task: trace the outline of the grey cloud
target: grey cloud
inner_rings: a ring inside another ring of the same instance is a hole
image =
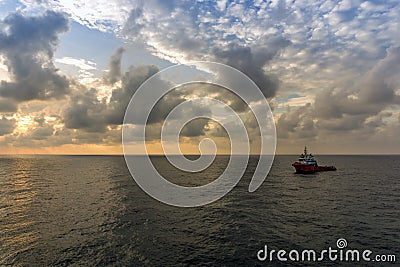
[[[377,114],[390,105],[396,105],[400,104],[400,96],[395,94],[396,87],[390,82],[395,74],[393,71],[386,71],[393,69],[399,69],[398,63],[395,59],[400,57],[400,48],[388,49],[388,55],[382,60],[360,80],[354,81],[354,85],[349,88],[337,88],[334,90],[321,91],[317,96],[315,102],[316,117],[326,119],[343,118],[347,116],[356,116],[348,124],[353,124],[355,129],[362,124],[359,124],[368,117]],[[343,120],[350,121],[349,117]],[[347,126],[343,128],[348,128],[351,126]]]
[[[186,124],[182,129],[181,134],[182,136],[191,137],[195,137],[205,135],[206,131],[206,127],[209,123],[209,119],[203,118],[200,118],[193,120]]]
[[[189,97],[193,97],[198,91],[202,89],[202,84],[193,84],[177,87],[175,90],[171,91],[167,94],[156,104],[149,117],[149,122],[151,123],[164,121],[173,108],[177,106],[181,103],[188,100],[190,104],[180,108],[175,114],[174,116],[170,116],[169,119],[173,120],[177,120],[186,119],[188,113],[191,116],[207,116],[211,115],[210,107],[195,103],[186,99]],[[204,132],[202,130],[196,135],[200,135]],[[200,121],[192,125],[199,125]]]
[[[216,137],[229,138],[229,136],[226,131],[224,127],[220,124],[216,122],[212,121],[214,122],[209,122],[209,125],[213,126],[206,129],[206,131],[207,135],[212,137]]]
[[[218,85],[205,83],[195,83],[188,85],[184,85],[180,87],[180,94],[185,95],[194,95],[198,97],[209,97],[211,96],[216,99],[229,105],[233,109],[237,111],[244,111],[247,107],[246,103],[239,97],[234,93],[224,87]],[[229,78],[225,75],[223,79],[226,82],[230,82],[225,79]],[[236,81],[238,79],[233,79]]]
[[[121,68],[122,54],[123,54],[125,50],[123,47],[119,47],[121,48],[118,48],[112,56],[111,56],[109,64],[109,71],[106,76],[105,79],[109,84],[113,84],[120,80],[122,74],[121,72]]]
[[[384,60],[380,61],[370,72],[374,75],[384,76],[388,78],[389,80],[394,77],[397,77],[400,71],[400,46],[395,46],[397,47],[391,47],[386,50],[387,54]]]
[[[108,104],[108,109],[106,110],[104,115],[107,122],[112,125],[122,125],[126,109],[128,105],[130,100],[133,95],[144,81],[158,72],[159,70],[156,66],[152,65],[141,65],[143,66],[135,67],[131,66],[127,72],[123,75],[122,80],[122,87],[114,89],[111,96],[110,101]],[[136,114],[139,116],[141,114]]]
[[[386,57],[380,61],[367,73],[359,79],[354,81],[352,86],[346,87],[342,85],[330,90],[326,90],[322,91],[316,96],[314,105],[308,105],[281,115],[277,124],[279,138],[296,137],[301,137],[301,135],[312,133],[325,134],[334,134],[338,132],[354,132],[368,136],[372,136],[380,127],[386,127],[384,119],[393,115],[385,110],[392,106],[398,106],[400,103],[400,96],[396,94],[393,76],[397,74],[391,70],[399,68],[397,59],[400,57],[400,49],[396,48],[389,48]]]
[[[58,35],[68,30],[68,20],[63,14],[51,11],[48,11],[41,16],[27,17],[19,13],[14,13],[8,16],[1,22],[0,39],[0,52],[5,58],[5,63],[8,67],[11,77],[11,81],[1,81],[0,88],[0,96],[14,99],[19,102],[35,99],[41,99],[60,98],[69,92],[69,82],[65,76],[58,74],[53,62],[53,52],[58,42]]]
[[[200,17],[211,15],[206,12],[192,8],[189,2],[181,2],[177,3],[168,1],[168,5],[159,1],[148,1],[139,3],[131,12],[131,14],[124,27],[126,36],[136,41],[144,43],[149,45],[149,49],[157,53],[164,53],[169,54],[168,50],[173,55],[178,53],[189,60],[211,60],[227,64],[238,69],[248,75],[261,89],[266,98],[270,98],[274,97],[279,87],[279,81],[278,77],[265,71],[267,64],[285,48],[292,43],[279,33],[274,34],[264,35],[250,45],[245,42],[241,37],[237,36],[233,33],[228,34],[224,28],[220,29],[214,25],[219,20],[211,21],[207,28]],[[179,23],[171,23],[171,18],[167,17],[171,12],[179,14]],[[242,103],[231,102],[235,105],[243,110]],[[211,27],[212,33],[208,32]],[[156,43],[156,47],[151,46]],[[226,78],[228,81],[231,77]],[[187,13],[185,8],[188,8]]]
[[[290,41],[284,38],[280,37],[267,38],[257,46],[247,46],[231,43],[223,48],[219,45],[215,45],[211,42],[207,44],[205,39],[199,39],[195,38],[196,34],[189,31],[197,27],[190,21],[184,20],[186,27],[180,27],[175,25],[173,29],[157,29],[157,32],[162,31],[167,33],[160,41],[162,46],[171,50],[179,51],[185,55],[187,59],[196,60],[201,60],[208,57],[209,59],[229,65],[240,70],[250,77],[261,89],[266,98],[271,98],[275,95],[279,87],[279,80],[276,75],[266,73],[264,69],[267,63],[271,61],[281,50],[290,45]],[[137,33],[144,27],[141,24],[137,25],[138,16],[143,16],[143,12],[138,13],[135,9],[131,14],[135,14],[135,20],[128,20],[125,27],[127,36],[133,36],[134,39],[141,38],[142,35]],[[146,43],[148,40],[139,40]],[[186,24],[191,25],[189,28]]]
[[[88,132],[80,130],[74,130],[65,128],[58,129],[54,129],[54,124],[48,122],[44,127],[40,127],[24,133],[10,135],[6,135],[4,140],[0,142],[1,145],[11,144],[16,147],[30,147],[34,148],[53,147],[69,144],[77,145],[82,144],[90,144],[113,145],[121,142],[121,134],[120,130],[114,129],[108,130],[106,134],[102,133]]]
[[[315,124],[313,120],[313,112],[312,107],[309,103],[306,106],[290,111],[281,115],[277,122],[277,134],[279,138],[287,138],[295,133],[296,133],[298,138],[314,138],[317,134],[317,129]]]
[[[132,67],[126,72],[122,78],[122,87],[114,89],[106,110],[104,112],[106,123],[110,125],[120,125],[123,123],[123,119],[127,107],[131,98],[142,83],[159,71],[158,67],[151,65],[143,65],[138,67]],[[160,99],[153,109],[149,116],[148,123],[157,123],[163,121],[174,107],[183,102],[185,98],[190,92],[178,89],[170,92]],[[168,81],[162,80],[154,77],[154,87],[153,92],[157,95],[157,87],[162,87],[169,86]],[[133,123],[137,122],[139,117],[142,118],[148,114],[138,113],[133,115],[130,122]],[[192,110],[185,112],[189,112],[197,114],[203,110],[193,104]],[[153,103],[147,103],[145,98],[142,103],[143,107],[155,104]]]
[[[16,123],[15,119],[8,119],[3,116],[0,120],[0,136],[3,136],[12,133],[16,125]]]
[[[275,76],[271,74],[267,74],[264,70],[265,65],[272,60],[278,53],[282,49],[288,46],[290,42],[283,38],[271,38],[272,39],[264,42],[263,46],[256,47],[246,47],[232,44],[226,48],[222,49],[218,47],[212,49],[212,53],[216,60],[238,69],[250,77],[257,85],[261,90],[266,98],[274,97],[279,87],[279,79]]]
[[[106,132],[108,125],[122,125],[126,108],[132,96],[143,82],[157,72],[158,68],[154,66],[141,66],[136,68],[132,67],[126,72],[122,78],[122,87],[113,89],[109,103],[105,99],[99,100],[97,96],[97,90],[94,88],[88,89],[82,85],[77,85],[78,87],[74,92],[73,96],[71,96],[68,108],[65,111],[63,115],[63,121],[67,129],[80,129],[89,132]]]
[[[90,89],[84,92],[81,91],[86,88],[81,88],[80,92],[71,97],[70,106],[67,108],[63,117],[63,121],[66,127],[70,129],[83,129],[89,132],[105,132],[107,125],[102,114],[107,107],[105,101],[99,101],[97,98],[97,91],[94,89]]]
[[[387,124],[384,120],[385,118],[389,118],[394,114],[391,112],[386,112],[384,111],[375,116],[370,118],[366,123],[366,126],[370,128],[376,128],[380,127],[387,126]]]
[[[178,93],[172,93],[165,95],[154,107],[149,116],[148,123],[153,123],[162,122],[168,115],[174,107],[185,101],[184,96],[185,95],[181,95]]]
[[[80,135],[88,136],[83,132],[90,133],[102,132],[107,137],[110,127],[122,125],[126,109],[130,99],[144,81],[159,71],[157,67],[150,65],[143,65],[138,67],[130,67],[121,78],[121,87],[114,88],[108,102],[104,99],[98,100],[96,88],[88,89],[82,85],[76,85],[73,96],[71,96],[68,106],[64,112],[62,121],[67,129],[72,129],[79,130]],[[147,133],[146,138],[150,140],[159,139],[160,135],[161,124],[165,119],[174,107],[186,100],[186,96],[190,95],[200,89],[196,86],[192,88],[179,88],[168,93],[156,103],[148,118]],[[186,114],[191,114],[201,116],[206,116],[211,114],[209,107],[205,107],[194,103],[187,106],[177,114],[178,118],[171,118],[173,122],[177,121]],[[203,135],[207,126],[207,120],[200,119],[191,123],[181,131],[183,136],[196,136]],[[143,109],[138,108],[138,113],[133,115],[131,119],[128,123],[137,123],[138,119],[147,115],[141,112],[145,107],[154,103],[147,103],[145,98],[142,103]],[[163,86],[164,87],[169,85],[167,81],[156,79],[153,93],[157,94],[157,86]]]
[[[151,39],[155,41],[165,49],[170,51],[178,49],[181,52],[185,52],[189,58],[195,59],[202,55],[203,49],[207,47],[206,40],[198,35],[199,24],[196,17],[192,17],[190,13],[193,6],[190,2],[174,1],[165,1],[152,0],[148,1],[139,1],[131,11],[128,19],[125,23],[123,29],[124,34],[131,39],[140,43],[146,43]],[[178,23],[171,23],[171,13],[179,13]],[[158,47],[154,47],[150,46],[149,49],[156,53],[160,52]],[[146,15],[151,12],[151,16]]]
[[[121,142],[121,131],[116,129],[111,129],[107,130],[106,134],[99,132],[89,132],[82,130],[73,130],[65,128],[54,131],[54,135],[49,138],[46,143],[49,143],[53,145],[74,144],[93,144],[110,145],[114,145]]]
[[[325,130],[332,131],[351,131],[362,128],[366,119],[366,115],[345,115],[341,118],[325,120],[319,120],[318,122],[318,126]]]
[[[43,127],[46,123],[46,121],[44,117],[44,114],[43,114],[39,116],[36,116],[34,119],[34,121],[39,125],[37,126]]]
[[[8,99],[0,98],[0,112],[16,112],[18,108],[17,107],[17,103],[16,105],[15,101]]]
[[[30,133],[31,137],[31,139],[36,140],[47,140],[48,138],[49,137],[53,135],[53,132],[54,130],[52,125],[47,125],[35,129]]]
[[[135,8],[131,10],[131,11],[123,30],[126,35],[131,36],[137,36],[141,34],[140,30],[142,30],[144,26],[142,21],[143,9],[141,8]]]

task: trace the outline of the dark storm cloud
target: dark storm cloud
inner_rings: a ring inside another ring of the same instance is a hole
[[[109,71],[106,76],[105,79],[107,83],[112,84],[113,84],[120,80],[122,74],[121,69],[122,54],[123,54],[125,50],[123,47],[119,47],[111,57],[110,59],[109,66]]]
[[[19,13],[14,13],[6,17],[0,24],[1,28],[0,33],[0,52],[5,58],[5,63],[7,66],[11,77],[11,81],[1,81],[0,88],[0,96],[14,99],[19,102],[35,99],[41,99],[60,98],[69,92],[69,83],[65,76],[59,75],[52,61],[53,57],[53,52],[58,42],[58,35],[68,30],[68,20],[63,14],[51,11],[48,11],[41,16],[27,17]]]
[[[8,119],[3,116],[3,117],[0,118],[0,136],[3,136],[12,133],[16,125],[16,121],[13,119]]]

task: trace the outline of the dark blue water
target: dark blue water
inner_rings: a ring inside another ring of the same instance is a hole
[[[277,156],[268,178],[256,192],[248,193],[247,188],[257,159],[252,157],[248,171],[237,187],[222,199],[207,206],[196,208],[176,208],[158,202],[145,194],[135,183],[128,173],[123,157],[113,156],[4,156],[0,158],[0,266],[170,266],[188,265],[245,266],[259,265],[282,266],[286,264],[275,260],[271,262],[259,262],[256,253],[266,245],[272,249],[311,249],[320,250],[335,247],[337,238],[346,238],[349,248],[362,250],[369,249],[378,254],[395,254],[399,264],[400,218],[400,156],[318,156],[320,165],[335,164],[339,171],[305,175],[294,174],[290,164],[297,156]],[[153,157],[154,165],[171,180],[182,185],[205,184],[220,174],[228,159],[220,156],[209,169],[199,174],[189,175],[178,171],[168,165],[163,157]],[[286,265],[343,266],[344,262],[333,262],[328,260],[319,263],[305,262],[288,262]],[[374,262],[370,266],[396,266],[390,263],[378,264]],[[348,266],[362,266],[367,263],[349,263]]]

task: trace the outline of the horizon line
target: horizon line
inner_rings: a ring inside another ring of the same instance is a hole
[[[126,156],[122,153],[112,153],[108,154],[98,153],[94,154],[74,153],[65,153],[67,154],[57,153],[7,153],[1,154],[0,152],[0,156],[23,156],[21,155],[33,156],[37,155],[38,156]],[[326,153],[316,154],[312,153],[316,156],[320,155],[343,156],[353,155],[354,156],[366,156],[370,155],[381,156],[400,156],[400,153],[342,153]],[[166,154],[126,154],[129,156],[166,156]],[[298,153],[294,154],[288,153],[276,153],[275,156],[294,156],[299,155]],[[214,156],[228,156],[232,155],[239,156],[246,156],[246,154],[217,154]],[[270,154],[249,154],[249,156],[256,156],[265,155],[270,156]],[[185,156],[200,156],[201,154],[183,154]],[[178,156],[182,154],[170,154],[167,156]],[[215,154],[204,154],[202,155],[208,156],[212,156]]]

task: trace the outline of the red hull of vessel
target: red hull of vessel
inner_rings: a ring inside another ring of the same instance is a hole
[[[318,172],[327,171],[335,171],[337,170],[336,167],[332,166],[318,166],[317,169]]]
[[[336,168],[333,166],[321,166],[309,165],[305,164],[293,163],[292,166],[296,169],[296,173],[306,173],[304,174],[311,173],[327,171],[336,171]]]
[[[293,163],[292,166],[296,169],[296,173],[315,173],[317,171],[317,167],[313,165],[301,164],[297,163]]]

